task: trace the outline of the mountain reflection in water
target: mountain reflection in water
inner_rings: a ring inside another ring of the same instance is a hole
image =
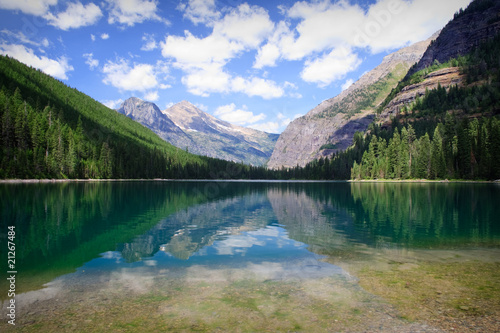
[[[266,279],[312,278],[337,274],[348,277],[339,267],[323,262],[319,253],[354,253],[360,248],[384,248],[427,249],[498,245],[500,226],[495,222],[500,213],[500,186],[492,184],[284,182],[113,182],[46,184],[0,184],[2,226],[16,224],[18,270],[25,272],[18,282],[21,291],[35,290],[59,276],[70,273],[103,276],[126,271],[153,274],[174,274],[200,278],[218,267],[237,277],[239,268],[248,276]]]

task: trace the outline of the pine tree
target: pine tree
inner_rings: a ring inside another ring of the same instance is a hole
[[[380,137],[378,141],[377,152],[378,150],[377,163],[377,172],[376,177],[379,178],[383,179],[387,177],[388,169],[388,168],[387,145],[386,140],[381,137]]]
[[[490,125],[491,129],[490,130],[490,149],[489,149],[491,157],[491,170],[490,179],[500,179],[500,124],[500,120],[491,117]]]
[[[434,179],[439,178],[443,178],[445,175],[445,159],[443,149],[443,142],[441,134],[442,126],[441,124],[436,127],[434,132],[433,137],[431,148],[431,160],[430,173],[429,178]]]
[[[490,150],[490,137],[487,122],[483,122],[480,127],[478,138],[477,158],[478,164],[478,176],[482,178],[489,178],[490,174],[491,157]]]
[[[415,176],[419,178],[428,178],[430,173],[431,157],[431,145],[429,136],[427,133],[419,139],[418,159],[417,162],[417,173]]]
[[[403,179],[407,179],[410,177],[409,160],[410,162],[409,141],[409,137],[407,129],[404,126],[401,131],[400,154],[400,160],[401,178]]]
[[[388,178],[397,179],[401,178],[401,153],[400,155],[401,143],[400,136],[398,130],[396,129],[392,138],[389,142],[388,147]]]
[[[67,173],[68,177],[72,178],[76,178],[77,176],[77,167],[78,165],[77,150],[74,138],[74,136],[71,130],[69,130],[68,139],[68,147],[67,152],[65,158],[66,159],[65,164],[67,167]]]
[[[469,179],[472,175],[471,163],[472,149],[472,144],[470,134],[470,128],[468,119],[464,118],[461,122],[458,130],[457,137],[458,167],[458,172],[461,178]]]
[[[112,151],[107,142],[105,142],[102,144],[99,161],[99,166],[100,176],[103,178],[111,178],[113,173],[112,174],[112,170],[113,160]]]

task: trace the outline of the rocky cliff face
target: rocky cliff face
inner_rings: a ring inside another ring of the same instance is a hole
[[[444,27],[435,41],[431,43],[418,63],[408,73],[404,79],[408,79],[412,74],[431,65],[435,62],[444,63],[451,59],[469,53],[481,43],[496,36],[500,33],[500,0],[475,0],[466,9],[455,14],[455,18]],[[467,84],[466,75],[460,72],[459,67],[447,67],[428,73],[421,82],[405,86],[384,108],[376,121],[387,124],[406,105],[410,105],[418,97],[422,97],[427,90],[437,89],[438,85],[447,89],[451,86],[461,87]]]
[[[356,82],[336,97],[326,100],[311,110],[304,116],[293,121],[280,136],[268,164],[268,168],[277,169],[283,167],[305,166],[309,162],[322,156],[330,156],[339,150],[344,150],[351,145],[353,136],[356,131],[364,131],[373,120],[376,108],[404,76],[410,67],[419,60],[430,43],[437,36],[436,34],[427,40],[402,49],[385,57],[380,65],[363,76]]]
[[[482,42],[488,39],[492,38],[500,32],[500,0],[475,0],[464,10],[456,14],[453,20],[448,23],[434,42],[428,48],[416,66],[408,72],[407,77],[424,68],[430,65],[436,60],[441,63],[445,62],[460,55],[465,55],[471,51]]]
[[[396,116],[403,108],[406,105],[413,103],[417,97],[421,97],[425,95],[426,91],[435,89],[439,86],[447,89],[451,86],[455,86],[456,85],[460,87],[464,85],[466,81],[466,75],[461,73],[458,67],[450,67],[448,68],[440,69],[430,73],[425,76],[422,82],[406,86],[387,104],[377,118],[377,123],[385,124],[386,126],[390,124],[392,118]]]
[[[126,115],[151,129],[165,140],[182,149],[187,149],[191,153],[224,159],[232,161],[255,165],[263,165],[270,157],[278,135],[238,126],[222,121],[199,109],[187,101],[180,102],[167,109],[162,111],[153,103],[143,101],[137,98],[133,97],[126,100],[117,111]]]
[[[153,103],[147,102],[135,97],[131,97],[124,102],[117,111],[144,125],[153,131],[166,141],[178,147],[185,147],[192,143],[191,138],[177,126],[174,122],[164,115],[158,107]]]

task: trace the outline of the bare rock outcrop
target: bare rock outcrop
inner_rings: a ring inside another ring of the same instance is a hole
[[[390,122],[392,117],[394,117],[401,111],[403,107],[414,102],[416,98],[424,96],[427,90],[435,89],[439,86],[447,89],[451,86],[463,86],[466,81],[466,75],[460,73],[459,67],[449,67],[431,72],[424,77],[423,81],[418,83],[409,85],[405,87],[386,105],[381,113],[377,118],[377,122],[384,123]]]
[[[469,53],[482,42],[492,38],[500,32],[500,0],[475,0],[464,10],[456,14],[454,18],[443,28],[441,33],[436,39],[428,48],[416,66],[408,72],[407,77],[429,66],[436,60],[440,63],[444,63],[453,58]]]

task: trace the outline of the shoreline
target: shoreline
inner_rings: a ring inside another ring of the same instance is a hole
[[[58,183],[81,182],[173,182],[177,181],[200,182],[212,182],[216,181],[223,182],[337,182],[360,183],[500,183],[500,179],[496,180],[450,180],[446,179],[442,180],[414,179],[408,179],[404,180],[398,179],[388,179],[336,180],[308,180],[292,179],[288,180],[272,179],[174,179],[154,178],[152,179],[0,179],[0,184],[44,183]]]
[[[444,179],[435,180],[423,179],[408,179],[404,180],[398,179],[359,179],[357,180],[347,180],[347,182],[357,182],[362,183],[366,182],[381,183],[500,183],[500,179],[498,180],[465,180],[456,179],[452,180]]]
[[[157,179],[0,179],[0,184],[4,184],[13,183],[11,184],[20,183],[57,183],[78,182],[118,182],[139,181],[137,182],[146,181],[172,181],[176,179]]]

